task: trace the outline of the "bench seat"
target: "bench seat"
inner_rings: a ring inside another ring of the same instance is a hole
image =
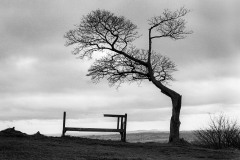
[[[97,132],[124,132],[124,129],[116,129],[102,128],[79,128],[69,127],[65,127],[65,131],[82,131]]]

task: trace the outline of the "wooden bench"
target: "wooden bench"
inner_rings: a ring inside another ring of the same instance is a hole
[[[65,136],[66,131],[78,131],[95,132],[119,132],[121,137],[121,141],[124,142],[126,142],[126,135],[127,119],[127,114],[123,115],[109,114],[104,114],[104,117],[116,117],[117,119],[117,127],[116,129],[102,128],[81,128],[67,127],[65,126],[66,118],[66,112],[64,112],[63,115],[63,124],[62,137]]]

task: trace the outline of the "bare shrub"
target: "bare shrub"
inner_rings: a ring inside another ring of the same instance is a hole
[[[195,131],[194,134],[196,137],[196,141],[194,142],[198,145],[209,148],[221,149],[224,148],[236,148],[240,149],[240,128],[236,120],[233,121],[228,118],[222,114],[219,115],[212,118],[210,115],[210,123],[208,127],[208,128]]]

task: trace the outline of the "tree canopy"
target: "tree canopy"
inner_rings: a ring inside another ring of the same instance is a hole
[[[128,81],[128,82],[141,81],[145,79],[150,80],[149,69],[151,69],[156,80],[163,82],[173,80],[172,73],[177,70],[175,63],[171,61],[168,57],[162,55],[155,52],[149,46],[149,50],[139,49],[131,44],[134,40],[140,37],[137,30],[137,26],[123,16],[117,16],[109,11],[97,9],[99,10],[94,11],[83,17],[80,23],[76,28],[69,31],[65,34],[65,38],[67,38],[66,46],[75,45],[75,48],[72,53],[76,55],[78,54],[80,58],[86,57],[91,58],[93,53],[97,51],[106,52],[102,58],[96,60],[89,70],[88,76],[91,76],[94,82],[98,82],[100,79],[105,78],[108,80],[110,85],[119,84]],[[185,21],[181,18],[189,11],[183,8],[178,11],[172,13],[166,9],[162,16],[154,17],[149,20],[150,30],[154,30],[159,35],[151,36],[151,40],[156,38],[167,37],[174,39],[183,39],[188,32],[184,31],[185,27]]]

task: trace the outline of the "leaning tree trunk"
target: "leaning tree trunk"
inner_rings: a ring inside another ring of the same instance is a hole
[[[179,136],[180,124],[181,124],[179,119],[181,107],[181,99],[182,99],[181,95],[177,94],[171,97],[172,103],[172,116],[170,122],[170,128],[169,143],[173,143],[179,141]]]
[[[181,99],[182,99],[181,95],[165,86],[161,83],[161,82],[157,81],[152,75],[151,80],[155,86],[157,86],[161,91],[164,94],[171,98],[172,102],[172,114],[170,122],[170,128],[169,143],[179,142],[178,141],[180,140],[179,135],[180,124],[181,124],[179,119],[181,107]]]

